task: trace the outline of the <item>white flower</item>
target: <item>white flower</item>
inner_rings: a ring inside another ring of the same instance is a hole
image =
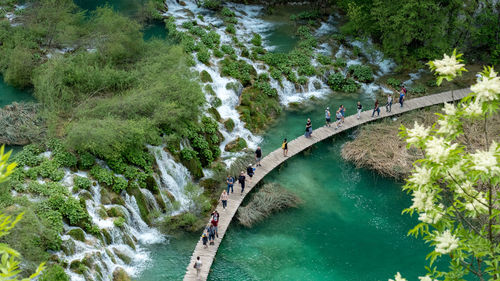
[[[433,279],[428,276],[424,276],[422,277],[418,277],[420,281],[436,281],[436,279]]]
[[[458,144],[449,145],[449,142],[445,141],[444,138],[440,137],[433,137],[433,138],[427,141],[426,144],[426,151],[428,158],[432,161],[436,163],[440,163],[446,161],[451,151],[456,148]]]
[[[441,75],[456,77],[458,71],[464,67],[464,64],[460,64],[456,59],[456,55],[449,56],[445,54],[444,53],[444,58],[441,60],[435,60],[433,61],[434,65],[436,68],[436,72]]]
[[[473,117],[482,115],[482,106],[478,101],[478,99],[475,100],[477,101],[472,102],[467,106],[465,107],[465,111],[466,115]]]
[[[421,212],[429,211],[434,209],[434,205],[433,200],[435,192],[427,192],[423,190],[416,190],[412,193],[413,197],[412,199],[413,203],[411,207],[410,205],[410,208],[415,209]]]
[[[407,281],[407,279],[403,278],[399,272],[397,272],[396,276],[395,274],[395,278],[394,280],[392,279],[387,280],[389,281]]]
[[[493,142],[488,151],[477,151],[477,153],[471,155],[473,164],[474,164],[472,168],[475,170],[482,171],[487,173],[490,172],[493,174],[500,173],[500,167],[497,160],[495,153],[497,147],[497,143]]]
[[[467,180],[459,184],[457,184],[457,186],[455,190],[457,194],[464,196],[465,195],[471,195],[475,194],[476,191],[474,187],[473,188],[473,183]]]
[[[447,230],[442,233],[438,233],[434,239],[436,243],[436,246],[435,251],[442,254],[446,254],[449,253],[458,247],[458,238],[451,234],[450,230]]]
[[[465,204],[465,208],[469,211],[469,217],[477,217],[478,214],[482,214],[486,213],[488,209],[487,206],[487,201],[484,197],[484,193],[479,192],[475,197],[476,198],[470,198],[470,202],[469,202]]]
[[[440,126],[437,132],[437,133],[446,135],[450,135],[456,133],[457,131],[455,126],[450,122],[449,123],[448,117],[444,117],[444,118],[438,120],[437,122],[439,125]]]
[[[408,181],[413,183],[418,186],[422,186],[426,185],[430,182],[431,178],[431,170],[424,167],[417,167],[419,166],[415,167],[415,171],[412,175],[410,179]]]
[[[451,103],[444,103],[444,105],[443,112],[444,110],[445,114],[450,115],[455,115],[456,111],[456,107]]]
[[[408,136],[409,137],[407,140],[408,143],[413,144],[417,143],[423,138],[427,137],[428,133],[429,135],[430,128],[426,128],[424,125],[420,125],[415,121],[413,129],[409,129],[407,130]]]
[[[500,77],[496,77],[496,73],[492,70],[489,77],[483,77],[483,79],[475,84],[471,86],[471,91],[475,93],[478,99],[482,101],[490,101],[498,99],[500,92]]]
[[[465,175],[462,169],[465,163],[466,162],[462,160],[450,168],[448,168],[445,175],[445,179],[453,181],[460,181]]]
[[[423,212],[419,214],[418,220],[430,224],[434,224],[438,222],[442,217],[443,216],[441,212],[429,212],[431,213],[425,212]]]

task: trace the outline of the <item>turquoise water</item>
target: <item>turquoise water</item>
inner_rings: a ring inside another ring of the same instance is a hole
[[[35,100],[30,91],[26,90],[21,90],[13,87],[5,83],[2,76],[0,74],[0,107],[10,104],[13,102],[30,101],[35,101]]]
[[[266,22],[273,23],[273,28],[267,32],[266,40],[267,40],[270,46],[275,46],[274,52],[286,53],[290,51],[295,47],[299,40],[299,39],[295,34],[295,28],[294,23],[290,19],[290,15],[296,12],[297,7],[287,7],[281,6],[275,9],[274,13],[267,15],[267,14],[262,17]]]

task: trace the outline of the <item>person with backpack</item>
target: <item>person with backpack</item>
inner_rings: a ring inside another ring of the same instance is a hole
[[[400,107],[404,107],[403,106],[405,95],[405,91],[402,90],[400,93],[399,99]]]
[[[262,157],[262,151],[260,147],[261,146],[258,146],[255,152],[256,163],[256,167],[257,167],[261,166],[260,162]]]
[[[372,113],[372,117],[374,117],[374,113],[377,112],[377,117],[379,116],[380,112],[379,103],[377,98],[375,101],[374,108]]]
[[[247,168],[247,174],[249,177],[249,181],[251,181],[254,174],[254,170],[255,170],[252,166],[252,164],[248,164],[250,165]]]
[[[225,191],[227,190],[223,190],[223,191],[220,197],[220,201],[222,202],[223,210],[225,210],[227,206],[228,196],[227,192]]]
[[[208,235],[209,245],[214,245],[215,237],[215,228],[210,222],[207,227],[207,231]]]
[[[202,240],[204,248],[208,248],[207,241],[208,243],[208,235],[206,229],[204,229],[202,236]]]
[[[288,147],[287,139],[285,138],[282,144],[283,154],[284,157],[287,157]]]
[[[325,113],[326,125],[324,126],[330,127],[331,117],[330,110],[329,112],[329,107],[327,107],[325,111]]]
[[[241,171],[240,175],[238,179],[239,184],[240,182],[241,188],[241,194],[242,196],[244,191],[245,185],[245,181],[246,177],[245,179],[244,171]]]
[[[359,100],[357,103],[357,119],[360,119],[360,115],[362,110],[362,106]]]
[[[197,278],[199,275],[202,267],[202,263],[199,256],[198,255],[197,259],[194,264],[194,269],[195,267],[197,274]]]
[[[230,189],[232,194],[233,192],[234,178],[232,176],[228,175],[226,180],[227,186],[227,193],[229,194]]]

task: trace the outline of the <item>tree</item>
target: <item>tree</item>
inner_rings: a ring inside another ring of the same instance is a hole
[[[471,273],[481,280],[500,280],[500,147],[488,134],[488,118],[497,113],[500,107],[500,80],[493,68],[489,67],[484,69],[476,84],[471,86],[471,93],[456,106],[452,104],[444,104],[444,112],[433,127],[428,128],[415,122],[414,129],[401,128],[401,135],[406,138],[408,146],[415,146],[422,151],[424,158],[414,163],[414,170],[403,188],[413,195],[413,204],[402,212],[412,214],[417,213],[420,222],[408,233],[416,237],[421,237],[436,248],[427,257],[430,261],[427,275],[419,279],[429,281],[441,279],[448,280],[462,280]],[[446,76],[451,80],[464,68],[458,59],[454,56],[430,63],[441,79]],[[474,151],[469,141],[471,132],[467,130],[466,123],[472,121],[481,122],[483,126],[482,139],[479,143],[482,147]],[[450,256],[450,266],[448,272],[433,266],[434,260],[443,255]],[[398,272],[395,280],[405,280]]]
[[[19,267],[21,261],[19,253],[5,244],[0,243],[0,253],[1,257],[0,266],[0,280],[19,281],[28,281],[33,279],[41,273],[44,268],[44,263],[40,264],[37,270],[28,278],[19,278],[18,276],[20,272]],[[12,173],[16,165],[15,163],[8,164],[8,160],[11,152],[4,154],[4,145],[0,149],[0,183],[6,180],[8,176]],[[7,235],[12,228],[22,219],[23,213],[19,214],[14,220],[11,216],[7,216],[0,212],[0,237]]]

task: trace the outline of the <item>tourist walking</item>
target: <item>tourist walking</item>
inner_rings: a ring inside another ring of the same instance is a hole
[[[232,194],[233,192],[234,178],[231,176],[229,174],[226,180],[227,186],[227,193],[229,194],[230,189]]]
[[[211,223],[214,228],[215,234],[215,235],[218,239],[218,230],[219,214],[217,210],[215,210],[211,215]]]
[[[389,92],[386,106],[386,112],[391,112],[392,105],[393,101],[392,94],[390,93]]]
[[[342,126],[341,122],[342,118],[342,113],[341,115],[340,110],[341,109],[337,110],[336,115],[336,125],[335,129],[337,129]]]
[[[260,162],[262,157],[262,151],[260,147],[261,146],[258,146],[255,152],[256,166],[257,167],[261,166]]]
[[[245,178],[244,171],[241,171],[240,175],[238,179],[239,184],[240,182],[241,188],[241,194],[242,196],[244,191],[245,185]]]
[[[326,126],[329,127],[330,127],[331,117],[330,110],[329,112],[329,107],[327,107],[325,111]]]
[[[228,194],[225,189],[224,191],[223,189],[223,191],[220,197],[220,201],[222,202],[223,209],[225,210],[227,206]]]
[[[254,174],[254,170],[255,170],[252,166],[252,164],[248,164],[250,165],[247,168],[247,174],[249,177],[249,181],[251,181]]]
[[[202,267],[202,263],[199,256],[198,255],[197,259],[194,264],[194,269],[195,267],[197,274],[197,278],[199,275]]]
[[[340,105],[339,109],[342,116],[341,119],[342,119],[342,123],[344,123],[345,113],[345,109],[343,105]]]
[[[288,150],[288,146],[287,139],[285,138],[282,144],[283,156],[286,157],[287,157]]]
[[[312,123],[309,117],[307,120],[307,121],[305,129],[305,137],[307,138],[311,137],[312,133]]]
[[[206,228],[205,230],[204,228],[202,236],[202,240],[204,248],[208,248],[207,241],[208,243],[208,236]]]
[[[208,235],[209,245],[214,245],[215,237],[215,228],[210,222],[207,227],[207,231]]]
[[[362,106],[359,100],[357,103],[357,119],[360,119],[360,115],[362,110]]]
[[[374,117],[375,112],[377,112],[377,117],[379,116],[380,112],[379,103],[377,98],[375,101],[374,108],[372,113],[372,117]]]
[[[407,88],[406,90],[405,85],[402,85],[401,91],[404,93],[405,96],[407,93]]]
[[[402,90],[400,93],[399,99],[400,107],[403,107],[404,100],[405,96],[405,92]],[[404,86],[403,87],[404,89]]]

